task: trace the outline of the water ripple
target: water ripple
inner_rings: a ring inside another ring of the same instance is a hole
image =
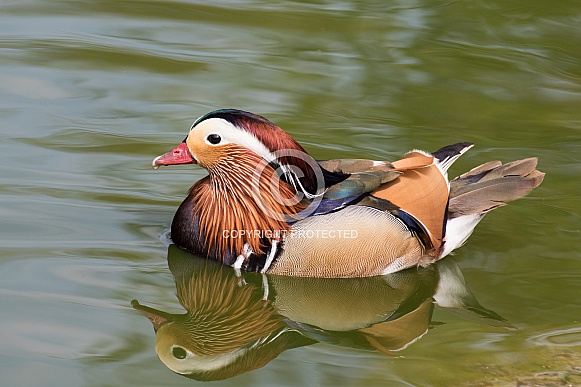
[[[553,330],[551,331],[533,336],[529,340],[532,342],[539,345],[555,346],[562,347],[570,347],[581,346],[581,327],[572,327],[574,328],[569,328]]]

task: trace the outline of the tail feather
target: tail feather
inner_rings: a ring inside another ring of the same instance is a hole
[[[455,179],[466,179],[474,176],[475,180],[473,181],[477,181],[479,177],[481,177],[483,173],[485,173],[497,167],[502,166],[502,163],[499,161],[489,161],[459,176]]]
[[[504,164],[496,161],[486,163],[456,178],[450,182],[449,219],[455,218],[466,215],[482,215],[493,209],[504,205],[508,202],[522,197],[542,183],[545,174],[536,170],[537,158],[529,158]]]
[[[491,161],[477,167],[461,175],[450,182],[450,189],[448,215],[444,247],[439,257],[443,257],[462,245],[468,238],[478,223],[486,213],[493,209],[504,205],[508,202],[522,197],[542,183],[545,174],[536,170],[537,158],[529,158],[503,164],[499,161]]]

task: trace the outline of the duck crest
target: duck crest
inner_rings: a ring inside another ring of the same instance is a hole
[[[215,259],[223,261],[226,254],[235,256],[243,253],[247,259],[251,252],[258,255],[266,253],[266,249],[275,241],[281,240],[282,234],[291,229],[287,221],[298,220],[299,215],[306,207],[290,185],[280,179],[276,171],[261,157],[242,147],[230,144],[228,152],[231,156],[212,168],[208,177],[199,181],[192,187],[190,192],[195,203],[194,217],[198,217],[200,233],[205,237],[204,248],[209,255],[213,250]],[[244,162],[233,162],[236,160],[244,160]]]

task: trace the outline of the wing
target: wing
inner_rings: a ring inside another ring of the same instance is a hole
[[[442,244],[445,230],[446,211],[449,193],[448,181],[440,168],[436,165],[437,161],[433,156],[414,151],[407,154],[400,160],[393,163],[396,170],[403,172],[398,178],[383,185],[372,193],[373,196],[389,201],[405,211],[419,221],[428,233],[433,247],[437,252]]]
[[[356,197],[362,194],[371,192],[377,189],[383,184],[395,179],[402,173],[395,170],[392,164],[388,162],[359,159],[335,159],[333,160],[319,161],[319,165],[325,170],[338,174],[348,175],[348,178],[330,186],[325,192],[324,198],[332,200],[337,200],[350,197]]]
[[[447,176],[447,170],[456,159],[474,145],[472,143],[464,142],[443,147],[432,154],[421,151],[415,150],[406,154],[399,160],[392,163],[394,170],[402,173],[398,178],[387,183],[372,192],[374,196],[391,202],[416,219],[423,227],[429,236],[433,249],[429,254],[438,255],[443,244],[450,192],[450,186]]]

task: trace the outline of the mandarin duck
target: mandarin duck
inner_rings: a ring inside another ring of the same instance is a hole
[[[486,213],[511,201],[523,197],[542,182],[545,174],[536,170],[537,158],[529,158],[503,164],[499,161],[487,162],[449,181],[446,172],[453,162],[474,144],[465,142],[446,146],[432,153],[414,149],[393,162],[358,159],[314,160],[297,141],[275,124],[260,115],[233,109],[221,109],[204,115],[195,121],[183,142],[169,152],[154,159],[153,167],[178,164],[197,164],[208,170],[208,175],[194,184],[175,214],[171,227],[171,240],[182,248],[241,270],[292,276],[323,277],[362,277],[388,274],[416,266],[425,266],[444,257],[463,244]]]

